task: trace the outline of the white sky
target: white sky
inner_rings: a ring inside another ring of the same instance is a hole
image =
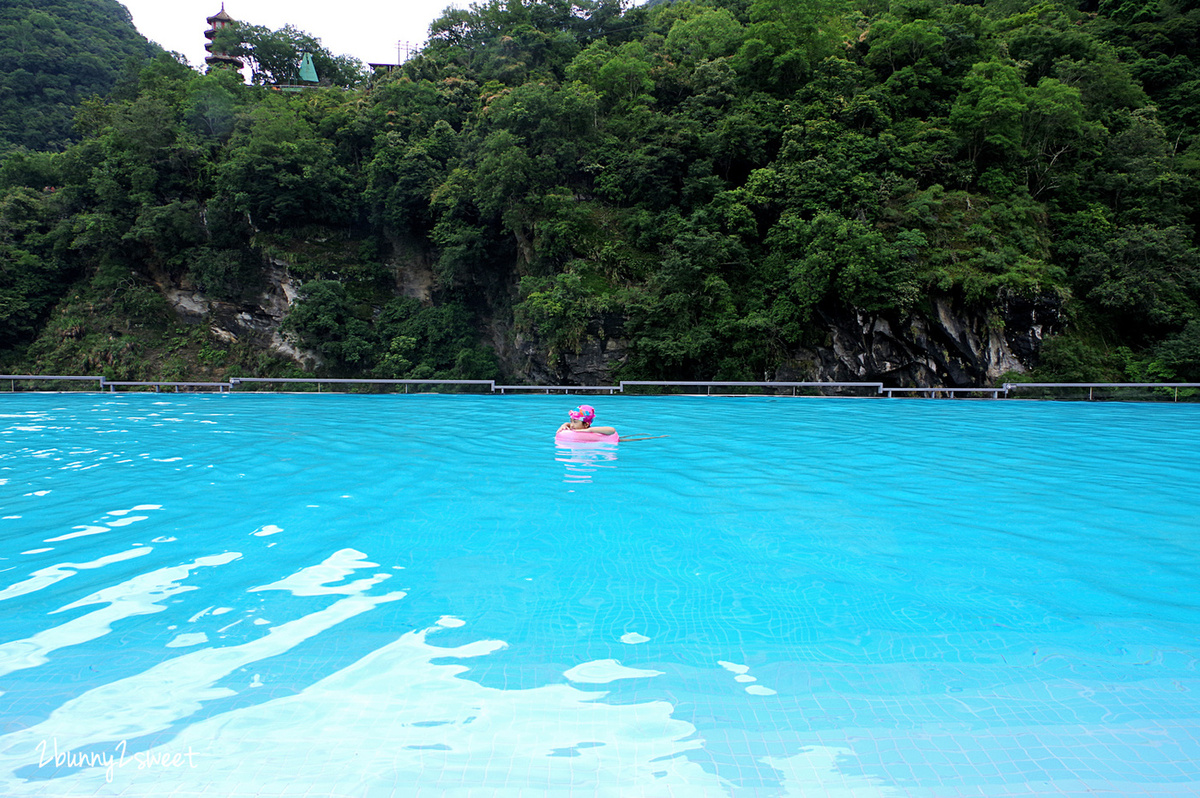
[[[397,41],[405,41],[419,47],[427,38],[429,25],[448,7],[467,8],[468,0],[324,0],[224,0],[227,13],[239,21],[276,30],[290,24],[320,39],[324,47],[335,55],[351,55],[366,63],[395,63],[397,59]],[[120,0],[130,12],[138,31],[167,50],[182,53],[194,67],[203,64],[207,17],[220,11],[222,0]]]

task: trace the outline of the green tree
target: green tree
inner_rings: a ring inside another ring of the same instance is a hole
[[[1192,319],[1181,332],[1169,337],[1157,346],[1155,353],[1156,359],[1173,379],[1192,382],[1200,381],[1200,319]]]
[[[722,8],[704,8],[698,6],[696,15],[677,20],[671,27],[666,39],[666,49],[669,56],[688,67],[693,67],[700,62],[731,55],[739,48],[745,37],[745,30],[729,10]]]
[[[234,208],[248,215],[252,224],[278,230],[290,225],[319,224],[341,225],[355,219],[354,182],[350,172],[333,157],[333,145],[306,121],[292,104],[281,99],[276,102],[263,103],[252,110],[230,140],[227,158],[215,169],[214,188]]]
[[[132,64],[135,71],[159,50],[135,30],[128,11],[115,0],[95,0],[85,3],[68,0],[6,0],[0,8],[0,155],[19,146],[34,150],[62,150],[79,139],[72,127],[73,108],[86,97],[107,94],[116,84],[127,64]]]
[[[369,180],[367,196],[379,210],[377,221],[394,229],[417,233],[428,232],[432,224],[431,199],[438,186],[444,182],[461,146],[458,136],[447,122],[439,120],[427,136],[410,145],[399,132],[389,132],[379,140],[374,158],[367,169]]]
[[[954,102],[949,118],[951,126],[962,135],[969,160],[977,164],[1013,158],[1020,152],[1023,131],[1022,116],[1026,109],[1026,92],[1018,68],[997,58],[975,64],[964,80],[963,91]]]
[[[24,187],[13,187],[0,193],[0,350],[27,343],[32,340],[53,304],[59,300],[70,280],[75,277],[75,270],[54,251],[52,233],[61,204],[53,194]]]
[[[1150,225],[1115,227],[1110,225],[1106,235],[1094,245],[1082,245],[1077,275],[1089,298],[1097,304],[1099,310],[1111,316],[1122,334],[1132,341],[1143,344],[1168,332],[1180,329],[1200,314],[1200,252],[1194,245],[1191,231],[1177,227],[1162,228]]]
[[[197,135],[225,140],[233,131],[237,116],[246,103],[243,86],[239,76],[234,70],[218,69],[192,82],[188,87],[184,107],[184,117]]]
[[[299,68],[304,53],[311,54],[321,85],[346,87],[357,85],[366,77],[363,65],[351,56],[335,56],[322,46],[319,39],[290,25],[275,31],[241,22],[235,22],[220,29],[213,40],[213,50],[242,59],[250,69],[252,82],[257,85],[300,84]]]

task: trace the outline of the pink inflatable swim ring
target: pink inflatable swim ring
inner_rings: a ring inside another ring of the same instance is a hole
[[[556,443],[570,444],[589,443],[607,443],[616,444],[619,440],[619,434],[615,432],[610,434],[603,434],[579,430],[574,430],[568,429],[557,432],[555,436]]]

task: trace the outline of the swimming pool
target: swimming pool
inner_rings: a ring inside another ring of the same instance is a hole
[[[661,438],[608,447],[556,449],[551,435],[578,397],[14,394],[0,399],[0,795],[20,796],[145,795],[440,796],[444,795],[779,796],[1195,795],[1200,792],[1200,464],[1200,406],[860,399],[695,397],[594,398],[599,423]]]

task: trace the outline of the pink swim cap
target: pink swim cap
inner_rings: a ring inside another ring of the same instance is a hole
[[[594,408],[588,405],[580,405],[574,410],[569,411],[569,415],[572,420],[582,420],[591,423],[595,416],[595,412]]]

